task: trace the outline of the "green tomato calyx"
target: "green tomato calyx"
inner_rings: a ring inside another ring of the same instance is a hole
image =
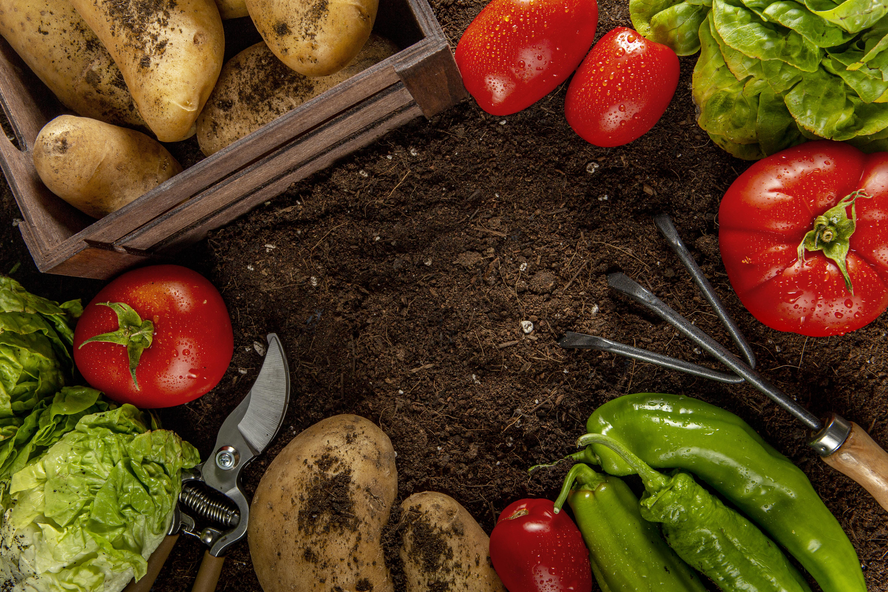
[[[107,302],[98,304],[112,309],[118,317],[119,328],[115,331],[97,335],[85,340],[79,347],[91,342],[113,343],[126,347],[128,356],[129,370],[137,390],[139,389],[136,372],[141,356],[144,350],[151,347],[153,341],[154,325],[151,320],[142,320],[138,313],[131,307],[124,303],[115,303]]]
[[[853,295],[853,286],[847,270],[846,261],[850,246],[849,241],[856,228],[856,199],[861,198],[873,197],[862,190],[857,190],[844,197],[833,207],[815,218],[813,229],[807,232],[798,248],[798,257],[800,262],[804,263],[806,251],[822,251],[825,256],[836,264],[843,276],[847,290]],[[848,217],[847,207],[851,206],[851,217]]]

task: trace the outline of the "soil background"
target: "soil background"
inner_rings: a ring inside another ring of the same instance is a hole
[[[727,279],[718,250],[718,209],[721,196],[748,164],[723,153],[697,126],[689,85],[696,55],[681,60],[682,76],[677,93],[661,121],[646,135],[625,147],[606,149],[590,146],[573,133],[563,117],[564,85],[526,111],[507,117],[488,116],[469,99],[430,120],[419,119],[303,181],[182,253],[176,261],[204,273],[222,292],[234,322],[235,352],[228,374],[214,391],[191,404],[161,412],[162,421],[209,455],[220,424],[246,393],[263,360],[256,348],[271,331],[280,336],[291,366],[292,396],[284,427],[267,451],[244,472],[244,487],[251,493],[269,462],[295,434],[324,418],[343,413],[359,414],[382,426],[397,450],[398,502],[420,490],[446,492],[464,505],[488,533],[506,504],[524,497],[555,497],[566,466],[529,473],[527,468],[571,453],[589,415],[599,404],[627,393],[646,391],[693,395],[735,412],[804,470],[857,549],[871,591],[888,591],[886,513],[862,488],[820,461],[807,444],[808,430],[750,386],[726,386],[601,352],[561,350],[555,340],[567,330],[585,332],[707,365],[713,360],[670,326],[608,288],[606,274],[623,270],[720,342],[731,344],[723,327],[654,226],[651,216],[666,211],[752,346],[763,374],[819,417],[833,411],[863,426],[881,445],[888,445],[886,317],[843,337],[813,338],[771,330],[754,319],[739,303]],[[14,222],[20,215],[4,182],[1,265],[31,291],[57,300],[90,299],[105,283],[38,273]],[[198,540],[182,537],[153,588],[158,592],[190,590],[204,549]],[[245,540],[227,555],[218,590],[240,592],[260,591]],[[484,4],[483,0],[432,0],[432,7],[453,46]],[[626,0],[600,0],[599,37],[616,26],[630,26]],[[388,561],[400,589],[395,510],[388,531]]]

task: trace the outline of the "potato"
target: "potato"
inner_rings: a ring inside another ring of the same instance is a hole
[[[290,69],[274,56],[263,41],[247,48],[228,61],[223,68],[216,86],[197,122],[197,139],[202,152],[208,156],[267,124],[278,117],[363,70],[396,53],[399,49],[393,43],[377,35],[372,35],[357,57],[345,68],[330,76],[308,78]]]
[[[322,420],[297,435],[273,460],[261,478],[251,504],[248,531],[249,548],[256,574],[264,592],[291,592],[354,591],[393,592],[393,583],[385,563],[381,539],[383,528],[388,521],[397,491],[397,475],[394,450],[388,436],[369,420],[353,415],[339,415]]]
[[[164,146],[146,134],[89,118],[63,114],[48,122],[40,131],[35,141],[33,156],[35,168],[42,181],[52,192],[83,212],[95,218],[100,218],[122,207],[182,171],[182,167]]]
[[[100,39],[118,65],[138,109],[150,129],[161,142],[173,142],[183,140],[193,135],[195,122],[218,77],[224,58],[224,34],[221,16],[214,0],[143,0],[139,2],[115,2],[99,0],[69,0]]]
[[[223,20],[247,17],[248,13],[245,2],[245,0],[215,0]]]
[[[273,53],[289,67],[306,76],[327,76],[345,67],[358,53],[369,37],[374,24],[378,8],[378,0],[245,0],[248,12],[258,31]]]
[[[493,568],[489,555],[489,537],[466,509],[454,499],[446,494],[434,492],[423,492],[411,495],[401,505],[399,528],[402,537],[399,552],[406,580],[406,592],[425,592],[431,590],[446,590],[450,592],[507,592]]]
[[[120,71],[110,54],[72,6],[69,0],[0,0],[0,33],[26,64],[60,101],[64,106],[82,116],[90,117],[114,124],[141,127],[145,125],[134,104]]]

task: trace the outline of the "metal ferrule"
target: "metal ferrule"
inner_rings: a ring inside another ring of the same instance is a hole
[[[838,450],[844,443],[851,431],[851,423],[840,416],[832,414],[823,428],[815,434],[808,444],[815,449],[821,457],[829,456]]]

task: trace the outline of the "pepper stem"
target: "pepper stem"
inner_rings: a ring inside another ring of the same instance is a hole
[[[97,304],[113,309],[118,319],[118,330],[94,336],[84,341],[79,347],[83,347],[87,343],[95,342],[112,343],[126,347],[130,372],[136,388],[139,388],[136,376],[136,371],[143,351],[151,346],[153,341],[154,325],[150,320],[142,320],[138,313],[127,304],[106,302]]]
[[[621,443],[611,437],[602,434],[590,433],[582,436],[578,439],[577,445],[583,447],[595,444],[603,445],[611,449],[625,461],[641,479],[646,490],[651,493],[658,491],[667,485],[669,480],[666,476],[651,467]]]
[[[566,476],[559,494],[554,503],[554,509],[555,513],[560,512],[576,482],[577,483],[587,488],[594,488],[605,482],[605,478],[596,472],[586,464],[578,463],[571,467]]]
[[[847,290],[853,295],[853,286],[847,270],[847,255],[850,248],[849,241],[856,228],[856,199],[861,198],[873,197],[862,190],[857,190],[844,197],[833,207],[815,218],[813,229],[807,232],[797,249],[799,261],[804,264],[806,251],[822,251],[825,256],[837,265],[843,276]],[[851,215],[850,220],[846,209],[851,205]]]

